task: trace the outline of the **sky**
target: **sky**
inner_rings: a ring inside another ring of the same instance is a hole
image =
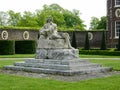
[[[45,4],[49,5],[54,3],[58,4],[65,9],[67,9],[71,11],[74,9],[75,9],[79,10],[81,14],[80,13],[80,18],[85,22],[83,23],[87,25],[87,29],[89,28],[89,24],[91,19],[91,17],[95,16],[95,17],[99,18],[103,16],[106,16],[106,1],[108,0],[86,0],[88,1],[84,0],[0,0],[0,11],[5,11],[5,12],[9,10],[12,10],[16,12],[20,12],[29,11],[33,12],[37,9],[42,9],[43,5]]]

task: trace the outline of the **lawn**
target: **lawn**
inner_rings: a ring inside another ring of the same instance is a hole
[[[120,58],[120,56],[113,56],[101,55],[90,55],[80,54],[80,57],[83,58]]]
[[[35,54],[16,54],[14,55],[0,55],[0,58],[34,58]]]
[[[13,55],[0,55],[0,58],[34,58],[35,56],[35,54],[17,54]],[[80,54],[80,57],[83,58],[120,58],[120,56],[112,56],[98,55],[88,55]]]
[[[109,60],[103,59],[105,60],[97,59],[98,60],[94,59],[90,59],[90,62],[102,64],[103,66],[112,67],[114,71],[115,70],[120,70],[120,60],[113,60],[115,59],[111,60]]]
[[[14,62],[24,61],[22,59],[20,60],[0,60],[0,68],[1,68],[6,65],[13,65]]]
[[[120,84],[119,86],[120,79],[120,75],[117,75],[105,78],[92,79],[83,81],[75,82],[66,82],[54,80],[49,79],[35,78],[24,77],[18,76],[8,75],[4,74],[0,74],[0,90],[120,90]]]
[[[34,78],[19,76],[9,75],[1,73],[0,74],[0,90],[120,90],[120,84],[119,86],[120,79],[120,75],[116,75],[104,78],[100,78],[87,80],[76,82],[66,82],[62,81],[52,80],[48,78],[45,79],[41,78]],[[120,70],[120,60],[115,60],[113,59],[109,60],[104,58],[104,60],[98,59],[90,59],[91,62],[98,63],[102,64],[104,66],[108,66],[113,67],[114,70]],[[0,60],[0,67],[1,69],[4,65],[8,65],[12,64],[17,61],[23,61],[22,59],[20,60]]]

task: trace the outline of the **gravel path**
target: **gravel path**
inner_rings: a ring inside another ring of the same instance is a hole
[[[107,77],[114,75],[118,75],[119,74],[120,76],[120,71],[115,71],[104,73],[94,73],[82,75],[67,76],[56,75],[44,74],[36,73],[32,73],[28,72],[18,71],[6,70],[0,69],[0,73],[9,74],[13,75],[22,76],[36,78],[46,78],[58,80],[63,81],[71,82],[75,82],[85,80],[96,78]]]

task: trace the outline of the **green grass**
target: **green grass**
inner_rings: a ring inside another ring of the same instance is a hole
[[[101,55],[90,55],[80,54],[80,57],[83,58],[120,58],[120,56],[113,56]]]
[[[44,79],[40,78],[34,78],[19,76],[9,75],[0,73],[0,90],[120,90],[120,84],[119,86],[120,79],[120,75],[115,75],[110,77],[104,78],[100,78],[87,80],[83,81],[75,82],[66,82],[62,81],[52,80],[48,78]],[[96,60],[94,59],[89,61],[97,63],[99,63],[105,66],[109,66],[114,68],[114,70],[120,70],[120,60],[104,60],[106,59],[102,60],[98,59]],[[14,63],[15,62],[19,60],[0,60],[0,68],[1,68],[5,65],[9,65]],[[23,61],[21,60],[20,60],[18,61]]]
[[[115,59],[111,60],[107,60],[103,59],[105,60],[97,59],[98,60],[94,59],[90,59],[90,62],[99,63],[97,64],[102,64],[103,66],[112,67],[114,71],[115,70],[120,70],[120,60],[113,60]]]
[[[14,55],[0,55],[0,58],[34,58],[35,54],[16,54]],[[98,55],[88,55],[80,54],[80,57],[83,58],[120,58],[120,56],[112,56]]]
[[[1,68],[6,65],[13,65],[14,62],[24,61],[22,59],[20,60],[0,60],[0,68]]]
[[[67,82],[54,80],[48,79],[36,78],[32,78],[17,76],[2,74],[0,74],[0,90],[120,90],[120,84],[119,86],[120,79],[120,75],[117,75],[105,78],[94,79],[82,81],[76,82]]]
[[[35,54],[16,54],[14,55],[0,55],[0,58],[34,58]]]

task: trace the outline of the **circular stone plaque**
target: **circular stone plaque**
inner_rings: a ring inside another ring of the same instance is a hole
[[[92,40],[93,38],[93,34],[90,32],[88,32],[88,36],[89,40]]]
[[[8,38],[8,32],[4,30],[3,32],[2,30],[1,37],[3,40],[7,40]]]
[[[116,9],[115,13],[116,17],[120,17],[120,9]]]
[[[28,31],[24,31],[23,35],[23,39],[26,40],[30,39],[29,38],[29,32]]]

